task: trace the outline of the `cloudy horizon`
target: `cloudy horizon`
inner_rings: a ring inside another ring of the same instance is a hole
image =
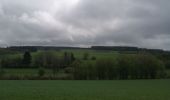
[[[0,46],[14,46],[18,45],[25,46],[23,45],[32,46],[77,46],[86,47],[94,45],[113,46],[135,46],[145,48],[161,49],[170,50],[170,15],[169,11],[170,7],[170,0],[47,0],[10,0],[0,0]]]

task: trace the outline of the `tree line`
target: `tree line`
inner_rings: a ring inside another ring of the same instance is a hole
[[[73,74],[75,79],[90,79],[104,80],[123,79],[149,79],[164,78],[166,74],[165,73],[165,68],[163,62],[150,55],[145,55],[141,54],[139,55],[130,55],[132,56],[123,55],[117,58],[118,59],[105,58],[96,60],[96,62],[95,63],[91,62],[82,62],[80,61],[74,62],[72,66],[73,70]]]
[[[78,58],[76,58],[74,54],[71,52],[63,52],[65,53],[59,55],[52,51],[49,51],[39,52],[33,57],[30,52],[27,51],[21,56],[2,58],[1,59],[0,64],[1,68],[0,69],[7,68],[39,68],[39,76],[43,77],[45,73],[45,69],[52,69],[54,76],[58,71],[62,70],[66,73],[70,75],[71,79],[82,80],[103,80],[124,79],[148,79],[165,78],[166,74],[165,73],[165,64],[160,60],[156,57],[150,54],[120,54],[119,56],[110,58],[106,57],[107,58],[97,58],[94,56],[90,57],[89,53],[84,53],[83,57],[82,55],[82,59]]]

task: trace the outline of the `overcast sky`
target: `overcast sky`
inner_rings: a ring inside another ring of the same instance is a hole
[[[29,45],[54,46],[79,46],[102,45],[111,45],[115,46],[119,45],[124,46],[134,46],[152,48],[166,49],[170,50],[170,0],[0,0],[0,46]]]

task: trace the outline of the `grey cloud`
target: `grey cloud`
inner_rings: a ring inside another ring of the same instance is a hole
[[[127,45],[154,48],[170,49],[169,42],[170,34],[170,17],[169,8],[170,0],[50,0],[46,1],[38,0],[0,0],[0,46],[11,45],[44,45],[67,46],[78,46],[101,45]]]

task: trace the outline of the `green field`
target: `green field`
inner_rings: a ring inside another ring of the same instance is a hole
[[[12,69],[4,69],[5,73],[4,76],[7,77],[18,77],[22,78],[27,77],[38,77],[38,69],[37,68],[33,69],[34,68],[30,69],[32,68],[28,69],[20,69],[22,68],[18,69],[19,68],[15,69],[14,68]],[[58,72],[55,74],[55,77],[59,78],[57,79],[62,79],[63,77],[67,77],[69,74],[64,73],[64,70],[62,70]],[[47,77],[54,76],[53,71],[50,69],[45,69],[45,75],[43,76]]]
[[[5,81],[0,81],[0,96],[1,100],[170,100],[170,80],[125,80],[105,81],[17,81],[9,80],[10,81],[3,80]]]
[[[14,69],[4,69],[6,77],[7,76],[22,76],[20,77],[25,76],[38,76],[38,69],[16,69],[12,68]],[[46,71],[46,75],[50,76],[51,74],[52,76],[52,70],[48,69],[44,70]]]

